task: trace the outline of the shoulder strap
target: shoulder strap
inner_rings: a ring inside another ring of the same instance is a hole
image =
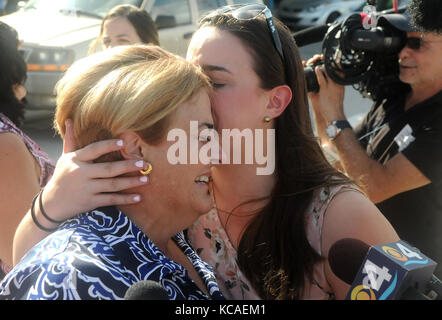
[[[325,187],[318,190],[313,201],[311,209],[307,218],[309,224],[307,227],[307,237],[312,248],[322,257],[322,231],[326,213],[329,206],[333,199],[339,194],[344,192],[355,191],[361,193],[365,195],[360,189],[353,185],[339,185],[337,186]]]

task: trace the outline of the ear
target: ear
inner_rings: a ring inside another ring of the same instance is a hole
[[[120,150],[122,156],[126,159],[143,159],[142,148],[141,148],[144,142],[143,141],[141,137],[136,133],[132,131],[128,131],[123,133],[119,135],[119,139],[123,140],[124,144],[124,148]]]
[[[26,88],[21,84],[13,84],[12,87],[12,91],[13,89],[14,94],[18,101],[22,101],[26,95],[27,93]]]
[[[280,116],[284,111],[292,99],[292,92],[290,88],[286,85],[282,85],[276,87],[269,91],[269,103],[266,109],[266,115],[272,118],[276,118]]]

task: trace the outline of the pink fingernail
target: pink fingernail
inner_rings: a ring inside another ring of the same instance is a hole
[[[148,177],[146,176],[142,176],[141,178],[140,176],[140,181],[143,183],[147,183],[148,181]]]
[[[118,140],[117,143],[118,146],[122,147],[124,144],[123,140]]]
[[[133,199],[135,202],[139,202],[141,200],[140,196],[136,195],[138,196],[134,196]]]
[[[136,167],[140,168],[144,168],[144,161],[140,160],[141,161],[138,161],[135,163]]]

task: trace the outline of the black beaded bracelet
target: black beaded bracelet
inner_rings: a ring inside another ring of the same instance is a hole
[[[46,219],[52,223],[56,224],[60,224],[64,222],[65,221],[58,221],[51,218],[47,215],[43,207],[42,199],[42,195],[44,190],[44,188],[42,188],[39,194],[39,206],[40,211],[44,217]]]
[[[38,228],[46,232],[48,232],[50,233],[58,229],[59,228],[53,228],[53,229],[42,226],[38,221],[35,214],[35,205],[37,198],[37,197],[41,195],[41,190],[34,198],[31,205],[31,216],[34,223]]]

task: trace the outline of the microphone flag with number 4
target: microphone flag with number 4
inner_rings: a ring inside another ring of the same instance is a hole
[[[398,300],[408,287],[415,287],[415,289],[424,291],[426,289],[420,287],[429,282],[437,265],[434,261],[424,255],[416,248],[412,247],[404,241],[400,241],[389,244],[385,244],[371,247],[370,248],[353,282],[346,299],[349,300]]]

